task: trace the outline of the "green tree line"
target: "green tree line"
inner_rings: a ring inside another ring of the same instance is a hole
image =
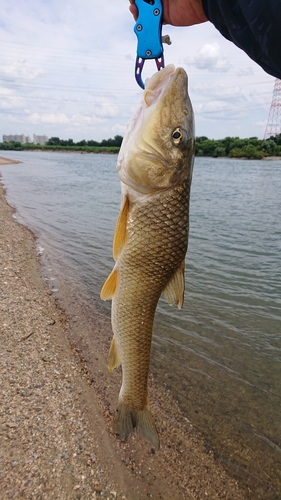
[[[268,156],[281,156],[281,134],[273,136],[266,140],[261,140],[256,137],[252,137],[245,139],[241,139],[238,137],[228,137],[218,140],[210,139],[205,136],[196,137],[196,148],[195,152],[196,156],[242,158],[257,159],[261,159]],[[15,142],[4,142],[0,143],[0,149],[5,150],[31,150],[35,149],[48,150],[73,151],[78,151],[102,153],[118,153],[123,139],[121,135],[117,135],[113,138],[105,139],[100,142],[93,140],[83,140],[76,142],[71,139],[66,140],[55,137],[50,138],[46,145],[42,146],[33,144],[23,144]]]
[[[53,137],[48,140],[47,145],[50,146],[66,146],[74,147],[72,146],[85,147],[115,147],[120,148],[123,138],[122,136],[118,135],[117,134],[114,138],[104,139],[100,142],[93,140],[84,140],[84,139],[80,141],[75,143],[72,139],[65,140],[61,139],[58,137]]]
[[[196,137],[196,156],[223,157],[238,158],[261,159],[267,156],[281,156],[281,134],[273,136],[266,140],[260,140],[256,137],[252,137],[247,139],[241,139],[238,137],[228,137],[218,140],[208,139],[206,136]]]
[[[32,150],[55,151],[77,151],[99,153],[118,153],[123,139],[123,137],[117,134],[114,138],[104,139],[100,142],[93,140],[82,140],[78,142],[74,142],[73,139],[64,140],[57,137],[51,137],[45,145],[34,144],[32,143],[27,143],[23,144],[19,142],[4,142],[0,143],[0,150]]]

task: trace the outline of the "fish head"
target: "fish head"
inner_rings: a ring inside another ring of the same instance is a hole
[[[192,106],[188,94],[188,78],[184,69],[168,65],[167,67],[156,73],[147,81],[142,100],[139,107],[128,125],[118,158],[117,167],[119,177],[123,183],[139,193],[148,194],[173,187],[187,179],[191,180],[195,145],[194,122]]]

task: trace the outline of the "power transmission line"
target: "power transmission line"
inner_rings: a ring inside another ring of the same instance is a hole
[[[272,136],[280,135],[281,131],[281,80],[276,78],[274,86],[273,95],[270,109],[266,128],[264,136],[264,140]]]

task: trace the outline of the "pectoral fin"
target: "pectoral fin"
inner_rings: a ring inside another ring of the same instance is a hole
[[[177,304],[178,308],[181,309],[184,299],[184,260],[181,265],[173,275],[164,290],[164,295],[167,301],[170,305]]]
[[[126,229],[129,210],[129,200],[128,196],[125,196],[121,208],[117,221],[115,231],[113,245],[113,257],[115,261],[116,261],[121,253],[126,241]]]
[[[111,372],[121,364],[121,360],[118,347],[115,336],[113,336],[113,337],[110,348],[108,358],[108,368],[109,372]]]
[[[114,268],[108,277],[104,284],[100,293],[100,298],[103,300],[107,300],[112,299],[115,293],[117,284],[117,270],[118,269]]]

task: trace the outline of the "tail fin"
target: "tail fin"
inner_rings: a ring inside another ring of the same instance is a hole
[[[158,433],[151,413],[149,409],[145,407],[145,409],[136,413],[136,428],[137,432],[154,446],[158,450],[160,445]]]
[[[115,417],[113,423],[113,427],[114,431],[121,441],[125,440],[128,437],[132,435],[134,428],[136,428],[137,432],[154,446],[158,450],[160,445],[157,430],[151,413],[148,408],[144,408],[144,410],[138,411],[133,410],[125,405],[124,403],[119,403],[117,407]]]

